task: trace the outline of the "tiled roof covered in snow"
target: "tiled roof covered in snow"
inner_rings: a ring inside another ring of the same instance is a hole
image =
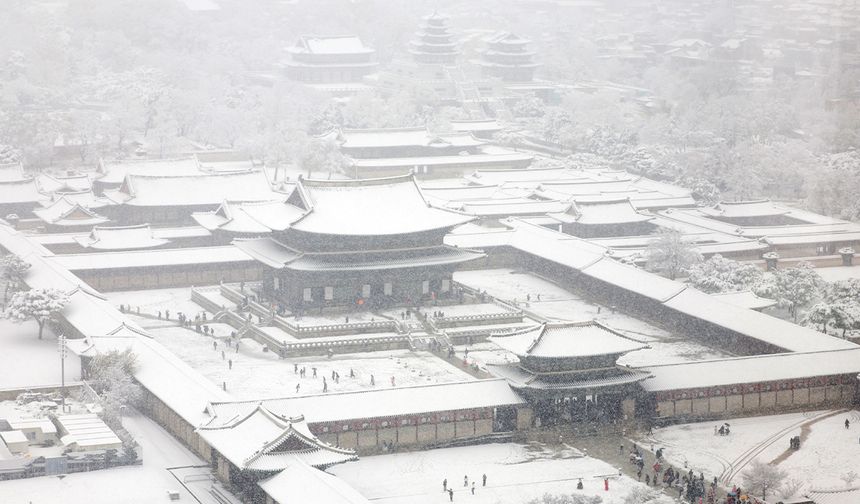
[[[602,355],[620,355],[628,352],[648,348],[646,344],[631,339],[597,322],[590,321],[577,323],[546,323],[512,333],[489,337],[490,341],[520,357],[559,358],[586,357]]]

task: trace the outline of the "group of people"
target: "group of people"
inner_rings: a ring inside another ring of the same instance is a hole
[[[677,489],[679,499],[684,497],[688,502],[697,503],[716,504],[718,481],[716,477],[710,482],[706,482],[704,475],[701,471],[697,477],[691,468],[685,474],[670,466],[663,468],[663,448],[658,448],[655,453],[656,461],[652,467],[653,475],[647,471],[644,475],[646,486],[662,486],[667,489]],[[644,466],[644,458],[638,447],[634,444],[629,456],[630,462],[637,467],[637,479],[642,482]],[[621,445],[622,452],[625,446]]]
[[[294,374],[299,376],[299,378],[303,379],[307,377],[307,366],[300,366],[296,363],[294,363]],[[330,380],[337,384],[340,383],[341,376],[339,372],[332,370]],[[328,380],[326,376],[322,376],[323,393],[328,392]],[[311,367],[311,378],[318,378],[318,367]],[[356,374],[353,368],[349,368],[349,378],[354,379],[356,378]],[[375,387],[375,378],[373,374],[370,374],[370,385]],[[301,382],[296,384],[295,390],[298,394],[301,389]],[[392,387],[395,385],[395,379],[392,375],[391,380]]]
[[[463,487],[470,490],[472,495],[475,495],[476,491],[476,482],[472,479],[470,487],[470,481],[468,475],[465,475],[463,481]],[[448,494],[450,502],[453,502],[454,491],[453,486],[449,486],[447,477],[442,481],[443,488],[443,492]],[[483,473],[481,484],[482,488],[487,486],[487,475]]]

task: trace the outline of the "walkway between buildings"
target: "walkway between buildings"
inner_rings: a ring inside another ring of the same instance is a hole
[[[546,442],[562,443],[575,447],[587,455],[605,462],[617,468],[624,474],[636,480],[638,467],[630,462],[629,456],[635,444],[643,458],[644,464],[640,482],[645,483],[647,475],[654,477],[654,465],[657,461],[654,453],[659,446],[636,441],[630,438],[637,437],[636,432],[630,427],[606,425],[602,426],[583,424],[576,426],[566,425],[531,430],[528,439]],[[664,494],[674,499],[679,499],[679,491],[677,486],[670,488],[663,488],[661,471],[659,487],[655,487],[652,480],[651,488],[660,488]],[[690,468],[672,466],[682,476],[688,472]],[[725,497],[726,489],[719,486],[718,503]],[[712,481],[714,476],[705,474],[706,487]],[[663,459],[661,465],[664,470],[671,466]],[[679,502],[687,502],[680,498]]]

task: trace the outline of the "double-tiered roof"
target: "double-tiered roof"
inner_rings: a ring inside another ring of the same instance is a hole
[[[591,391],[634,384],[648,378],[648,373],[618,366],[615,361],[627,352],[648,348],[646,344],[632,339],[595,321],[575,323],[567,322],[549,322],[508,334],[489,337],[490,341],[517,356],[520,362],[516,365],[502,365],[490,366],[493,373],[508,380],[514,389],[529,391]]]
[[[506,81],[531,81],[535,70],[539,65],[534,59],[535,53],[528,48],[530,41],[508,32],[499,32],[486,39],[487,47],[482,53],[481,58],[473,62],[482,67],[488,76],[498,77]]]
[[[473,217],[456,212],[434,207],[425,199],[412,175],[388,178],[353,180],[299,180],[294,193],[284,205],[293,207],[293,212],[278,208],[275,212],[285,217],[282,221],[269,220],[258,216],[250,226],[238,231],[250,233],[266,227],[275,233],[273,237],[238,241],[236,245],[257,260],[271,267],[305,271],[334,271],[388,269],[454,264],[482,257],[480,253],[442,245],[442,238],[452,227],[471,221]],[[236,224],[235,218],[224,225]],[[233,208],[232,215],[239,213]]]

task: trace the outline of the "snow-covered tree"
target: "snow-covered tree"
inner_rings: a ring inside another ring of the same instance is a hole
[[[133,381],[133,375],[137,367],[136,356],[129,350],[120,351],[112,351],[96,355],[92,358],[87,367],[89,383],[100,398],[104,412],[105,421],[113,427],[119,426],[120,411],[123,406],[137,406],[142,402],[143,396],[142,388]]]
[[[330,175],[337,172],[342,172],[347,163],[345,156],[341,153],[337,143],[332,137],[323,137],[321,138],[312,138],[303,146],[297,160],[299,165],[307,171],[309,178],[315,172],[326,172]]]
[[[751,289],[760,282],[763,272],[754,265],[725,258],[718,254],[716,254],[707,260],[691,267],[688,275],[690,283],[700,290],[710,293],[730,292]]]
[[[755,495],[760,495],[763,500],[767,500],[769,493],[776,492],[783,484],[787,477],[787,472],[773,465],[757,461],[753,461],[748,469],[744,471],[742,475],[744,487],[751,493]]]
[[[854,278],[837,281],[826,284],[823,290],[824,298],[829,301],[834,302],[847,300],[856,302],[860,302],[860,279]]]
[[[803,324],[808,326],[819,327],[821,332],[827,333],[827,327],[829,326],[842,331],[841,336],[845,337],[848,330],[856,328],[860,322],[860,304],[855,300],[841,300],[833,302],[825,300],[817,303],[808,310],[803,320]]]
[[[556,495],[547,493],[541,497],[530,500],[525,504],[601,504],[603,501],[600,496],[589,496],[577,494],[560,494]]]
[[[14,321],[20,323],[31,320],[35,320],[39,326],[38,338],[42,339],[45,324],[54,319],[64,308],[68,301],[66,294],[56,289],[30,289],[32,290],[18,292],[13,295],[6,309],[5,316]]]
[[[673,280],[689,271],[691,267],[701,262],[702,258],[701,254],[695,250],[689,242],[685,240],[678,230],[663,229],[648,245],[645,251],[646,261],[646,268],[650,271],[656,272]]]
[[[14,254],[8,254],[0,258],[0,274],[5,281],[4,296],[3,303],[7,303],[9,293],[17,291],[21,286],[24,276],[31,265]]]
[[[844,482],[847,488],[851,487],[852,483],[857,480],[860,476],[854,470],[849,470],[849,471],[840,475],[840,479]]]
[[[700,204],[710,206],[719,203],[721,199],[721,191],[713,182],[703,178],[689,177],[682,177],[675,180],[675,183],[689,189],[694,199]]]
[[[670,497],[659,491],[647,487],[637,486],[632,488],[629,494],[624,499],[623,504],[672,504],[676,502]]]
[[[22,281],[27,272],[32,265],[14,254],[8,254],[0,258],[0,270],[4,279],[11,282],[18,282]]]
[[[8,145],[0,144],[0,164],[4,164],[16,162],[20,162],[21,155],[19,151]]]
[[[767,276],[755,289],[756,294],[776,300],[781,307],[787,308],[794,321],[797,322],[799,311],[811,304],[820,297],[823,280],[814,270],[814,266],[808,262],[801,262],[797,266],[778,270]]]
[[[521,143],[522,139],[521,135],[515,132],[507,130],[504,130],[497,133],[493,136],[493,140],[496,144],[508,147],[512,147],[514,148]]]
[[[515,117],[519,117],[534,118],[543,116],[545,113],[546,106],[540,99],[533,95],[524,95],[511,105],[511,111]]]

